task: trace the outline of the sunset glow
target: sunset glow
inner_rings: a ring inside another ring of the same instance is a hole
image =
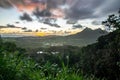
[[[38,36],[53,35],[66,35],[66,32],[69,36],[69,34],[73,34],[82,30],[86,27],[88,27],[93,29],[102,28],[100,29],[105,29],[101,24],[102,21],[106,18],[108,14],[113,13],[119,9],[120,7],[117,3],[119,3],[119,0],[116,1],[112,0],[108,1],[92,0],[91,1],[87,0],[6,0],[8,1],[1,0],[0,3],[0,26],[7,26],[8,28],[2,29],[1,28],[0,33],[21,33],[21,31],[25,33],[26,31],[30,31],[35,32],[37,29],[38,33],[33,34]],[[9,27],[9,26],[19,27],[21,28],[21,30],[12,28],[10,30]],[[113,7],[111,6],[115,4],[117,4],[116,7],[111,8]],[[22,30],[22,28],[24,29],[26,30]]]

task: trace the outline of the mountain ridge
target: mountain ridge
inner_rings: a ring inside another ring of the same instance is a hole
[[[25,37],[27,36],[23,37],[19,37],[3,38],[9,41],[15,41],[17,45],[20,45],[22,47],[27,47],[25,48],[32,47],[33,49],[33,45],[35,48],[43,47],[56,46],[66,45],[81,46],[79,47],[85,46],[89,44],[91,44],[97,42],[98,37],[103,36],[101,35],[106,35],[108,32],[105,31],[100,29],[93,30],[89,28],[87,28],[82,31],[76,34],[65,36],[58,36],[54,35],[56,36],[51,36],[37,37],[38,36],[34,37]]]
[[[67,36],[69,37],[80,38],[97,38],[103,35],[106,35],[108,32],[99,28],[94,30],[93,30],[90,28],[85,28],[85,29],[78,33],[71,35]]]

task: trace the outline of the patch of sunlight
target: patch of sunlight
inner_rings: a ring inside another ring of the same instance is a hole
[[[46,36],[46,33],[44,32],[36,32],[35,35],[38,36]]]

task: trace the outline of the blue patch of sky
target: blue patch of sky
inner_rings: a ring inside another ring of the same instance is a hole
[[[4,25],[9,24],[13,24],[17,21],[19,21],[19,18],[20,14],[17,10],[13,8],[7,9],[0,8],[0,25],[6,26]]]

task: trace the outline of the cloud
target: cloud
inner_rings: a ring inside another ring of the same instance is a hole
[[[33,11],[33,15],[35,15],[39,20],[39,17],[50,17],[51,15],[50,11],[47,9],[40,11],[38,7],[34,10],[36,11]]]
[[[0,0],[0,7],[5,8],[10,8],[12,5],[6,0]]]
[[[24,32],[33,32],[30,28],[29,30],[25,30]]]
[[[14,28],[15,26],[16,25],[8,24],[7,23],[7,27],[9,27]]]
[[[103,21],[98,21],[96,20],[91,23],[94,25],[101,25],[101,22]]]
[[[66,10],[67,18],[71,18],[76,20],[77,19],[82,19],[95,18],[98,16],[94,15],[95,9],[100,6],[101,6],[101,4],[105,1],[103,0],[73,0],[75,1],[71,3],[72,7],[71,5],[70,9]]]
[[[103,17],[109,14],[109,13],[113,13],[117,11],[118,11],[118,10],[120,7],[119,2],[120,4],[120,0],[75,0],[71,2],[71,5],[69,9],[67,10],[66,11],[66,17],[68,18],[78,20],[79,19],[83,20],[81,19],[93,19],[94,17],[94,19]]]
[[[74,28],[72,29],[83,28],[83,26],[79,24],[76,24],[72,26]]]
[[[22,16],[20,16],[20,20],[33,21],[29,14],[25,13],[24,12]]]
[[[0,0],[0,7],[5,8],[9,8],[7,9],[11,8],[15,8],[19,11],[31,11],[29,12],[33,11],[36,7],[44,8],[45,6],[43,3],[43,1],[46,1],[44,0]]]
[[[120,0],[108,0],[110,1],[105,1],[104,4],[101,4],[103,5],[97,8],[99,11],[95,11],[97,12],[97,16],[101,17],[104,16],[108,15],[109,14],[114,13],[118,11],[120,7]]]
[[[68,31],[64,31],[65,34],[70,34],[72,32]]]
[[[46,30],[48,28],[42,28],[44,27],[40,28],[42,30]]]
[[[70,24],[76,24],[78,22],[75,20],[69,20],[65,23]]]
[[[46,17],[51,17],[49,16],[53,15],[51,16],[56,18],[59,17],[63,17],[64,12],[63,11],[60,7],[61,5],[65,4],[66,0],[0,0],[0,7],[9,9],[10,8],[14,8],[21,12],[27,12],[32,13],[33,12],[35,16],[39,17],[37,16]]]
[[[59,28],[62,27],[57,24],[51,24],[53,27]]]
[[[9,8],[14,7],[18,9],[20,11],[26,11],[26,10],[30,12],[30,13],[34,11],[34,15],[38,17],[51,17],[51,16],[56,18],[60,17],[64,18],[77,20],[82,19],[80,20],[85,19],[90,19],[103,17],[109,14],[110,13],[112,13],[118,11],[118,8],[120,8],[120,4],[119,6],[120,0],[0,0],[0,7],[5,8]],[[36,9],[37,7],[38,9],[38,10]]]
[[[25,1],[27,0],[0,0],[0,7],[8,9],[13,7],[17,7],[17,5],[25,5]]]
[[[60,26],[56,23],[57,22],[53,20],[55,19],[52,19],[48,18],[44,20],[43,23],[51,26],[52,27],[60,28],[62,26]]]
[[[43,3],[41,4],[48,4],[46,5],[50,8],[56,8],[60,5],[61,5],[65,4],[67,0],[0,0],[0,5],[4,8],[7,6],[11,7],[10,6],[12,7],[12,3],[14,5],[27,5],[25,6],[29,5],[34,4],[32,5],[36,4],[38,6],[37,4],[41,3],[39,4]]]
[[[49,8],[57,8],[61,5],[64,5],[66,2],[66,0],[47,0],[48,9]]]
[[[17,21],[14,23],[18,24],[21,23]]]

